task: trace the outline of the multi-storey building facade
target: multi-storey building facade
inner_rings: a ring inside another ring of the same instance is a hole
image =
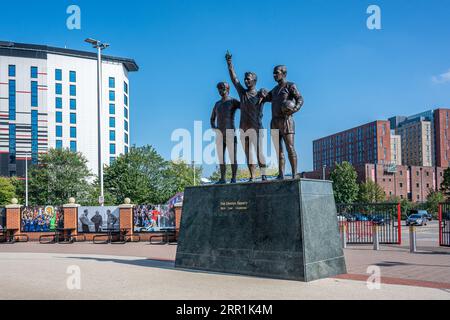
[[[391,163],[397,165],[402,165],[402,145],[401,136],[394,134],[396,133],[391,132]]]
[[[434,165],[433,156],[433,141],[432,122],[421,119],[406,122],[401,124],[396,130],[397,134],[401,136],[402,150],[402,165],[426,166],[430,167]]]
[[[402,199],[407,199],[414,202],[425,202],[427,197],[431,190],[435,191],[440,189],[441,184],[443,181],[443,175],[445,168],[437,167],[403,166],[365,164],[363,165],[356,165],[355,169],[358,174],[358,181],[361,183],[372,181],[378,184],[384,191],[387,199],[395,197]],[[330,179],[330,170],[325,170],[325,177],[323,177],[323,173],[320,169],[318,171],[303,173],[304,178],[319,179]]]
[[[376,121],[323,138],[313,141],[314,163],[314,170],[319,170],[325,166],[330,169],[337,163],[348,162],[354,165],[359,165],[367,163],[375,163],[384,164],[391,163],[391,138],[390,123],[387,121]]]
[[[97,57],[95,53],[36,45],[0,42],[0,176],[24,176],[25,159],[37,164],[39,154],[47,152],[50,148],[68,148],[75,152],[80,152],[87,158],[89,167],[94,174],[98,172],[97,85]],[[130,109],[129,73],[139,70],[137,64],[131,59],[103,56],[102,67],[102,111],[101,116],[102,138],[102,157],[107,165],[119,155],[128,152],[130,143]]]
[[[435,143],[435,148],[436,156],[435,154],[436,161],[436,165],[442,167],[449,167],[450,163],[450,127],[449,125],[450,109],[436,109],[434,112]]]

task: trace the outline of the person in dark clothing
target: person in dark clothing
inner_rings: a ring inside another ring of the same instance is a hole
[[[91,222],[93,222],[95,227],[95,232],[97,233],[101,232],[101,229],[103,222],[102,216],[100,215],[99,211],[96,211],[95,215],[91,218]]]

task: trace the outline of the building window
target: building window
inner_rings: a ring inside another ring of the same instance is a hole
[[[128,119],[128,110],[125,106],[124,111],[124,115],[125,119]]]
[[[56,140],[56,149],[60,149],[58,150],[62,149],[63,145],[63,144],[62,140]]]
[[[56,126],[56,137],[60,138],[63,137],[63,133],[62,126]]]
[[[109,91],[109,100],[111,101],[115,101],[115,91],[111,91],[113,90]]]
[[[128,146],[125,146],[125,154],[128,154],[129,153],[129,149]]]
[[[114,130],[110,130],[110,141],[115,141],[116,139],[115,131]]]
[[[14,80],[9,80],[9,89],[8,87],[9,95],[9,120],[16,120],[16,81]]]
[[[115,128],[115,119],[114,117],[110,117],[109,122],[109,124],[111,128]]]
[[[124,102],[125,106],[128,106],[128,98],[125,94],[124,96]]]
[[[77,120],[76,113],[70,113],[70,124],[76,124],[77,122]]]
[[[129,131],[129,129],[128,120],[127,122],[125,119],[124,124],[125,131]]]
[[[76,127],[70,127],[70,138],[77,138],[77,131]]]
[[[129,142],[129,137],[127,133],[125,133],[124,136],[125,144],[128,144]]]
[[[36,81],[32,81],[31,84],[31,106],[34,107],[38,107],[38,82]]]
[[[56,123],[62,123],[62,112],[58,111],[56,113]]]
[[[116,145],[114,144],[110,144],[110,154],[116,154]]]
[[[403,183],[401,183],[399,184],[400,188],[403,188]]]
[[[114,157],[110,157],[110,165],[111,165],[115,162],[116,158]]]
[[[11,77],[15,77],[16,75],[16,66],[14,65],[9,65],[8,68],[8,76]]]
[[[62,95],[62,84],[60,83],[56,83],[55,88],[55,94],[60,95]]]
[[[76,81],[76,72],[74,71],[70,71],[69,74],[69,81],[73,83],[77,82]]]
[[[127,95],[128,93],[128,85],[125,81],[124,83],[124,91]]]
[[[110,104],[109,107],[109,112],[111,115],[115,115],[115,104]]]
[[[38,78],[38,69],[39,68],[35,67],[32,66],[30,70],[30,74],[31,78],[35,79]]]
[[[70,141],[70,151],[73,152],[77,152],[77,142],[75,141]]]
[[[109,77],[109,88],[114,89],[115,87],[115,78],[113,77]]]
[[[76,96],[76,85],[70,85],[70,96]]]
[[[62,81],[62,70],[60,69],[55,69],[55,81]]]
[[[76,110],[77,108],[77,104],[76,99],[70,99],[70,110]]]
[[[420,188],[420,184],[418,182],[416,185],[417,188]]]
[[[55,100],[55,107],[59,109],[62,109],[63,105],[62,98],[60,97],[56,97]]]

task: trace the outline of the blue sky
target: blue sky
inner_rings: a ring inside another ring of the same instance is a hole
[[[83,41],[87,37],[94,37],[112,43],[107,54],[134,58],[142,69],[131,76],[131,142],[136,145],[151,144],[167,159],[174,144],[170,139],[173,130],[177,128],[193,129],[193,121],[198,120],[208,125],[211,109],[218,98],[215,86],[218,81],[229,80],[223,55],[229,50],[233,53],[238,74],[242,77],[245,71],[256,71],[260,80],[258,86],[271,89],[274,85],[272,70],[274,65],[285,64],[289,67],[289,80],[296,82],[305,99],[304,109],[296,115],[297,131],[297,143],[301,171],[312,169],[312,141],[317,138],[367,122],[399,114],[407,115],[438,107],[450,107],[450,75],[440,76],[450,71],[450,2],[446,0],[407,0],[371,1],[359,0],[235,1],[181,1],[163,0],[141,1],[9,1],[2,3],[2,18],[0,22],[0,39],[80,49],[91,50]],[[374,31],[366,29],[366,9],[371,4],[379,5],[382,11],[382,30]],[[71,31],[66,28],[66,8],[73,3],[81,7],[82,29]],[[270,121],[270,104],[265,107],[264,123],[267,128]]]

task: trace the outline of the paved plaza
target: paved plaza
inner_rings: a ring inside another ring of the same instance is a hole
[[[275,299],[450,299],[450,248],[437,248],[436,223],[418,230],[418,253],[410,255],[407,240],[400,246],[382,246],[380,251],[374,252],[370,246],[350,246],[345,251],[348,270],[348,275],[307,283],[204,272],[174,269],[176,246],[159,246],[146,243],[137,243],[122,245],[95,245],[91,243],[79,243],[71,245],[41,245],[37,243],[29,243],[9,245],[4,244],[0,245],[0,285],[0,299],[173,299],[177,300],[210,299]],[[381,278],[381,289],[370,290],[367,285],[367,269],[371,266],[379,267]],[[71,275],[67,273],[74,265],[80,272],[81,290],[68,290],[67,282]]]

